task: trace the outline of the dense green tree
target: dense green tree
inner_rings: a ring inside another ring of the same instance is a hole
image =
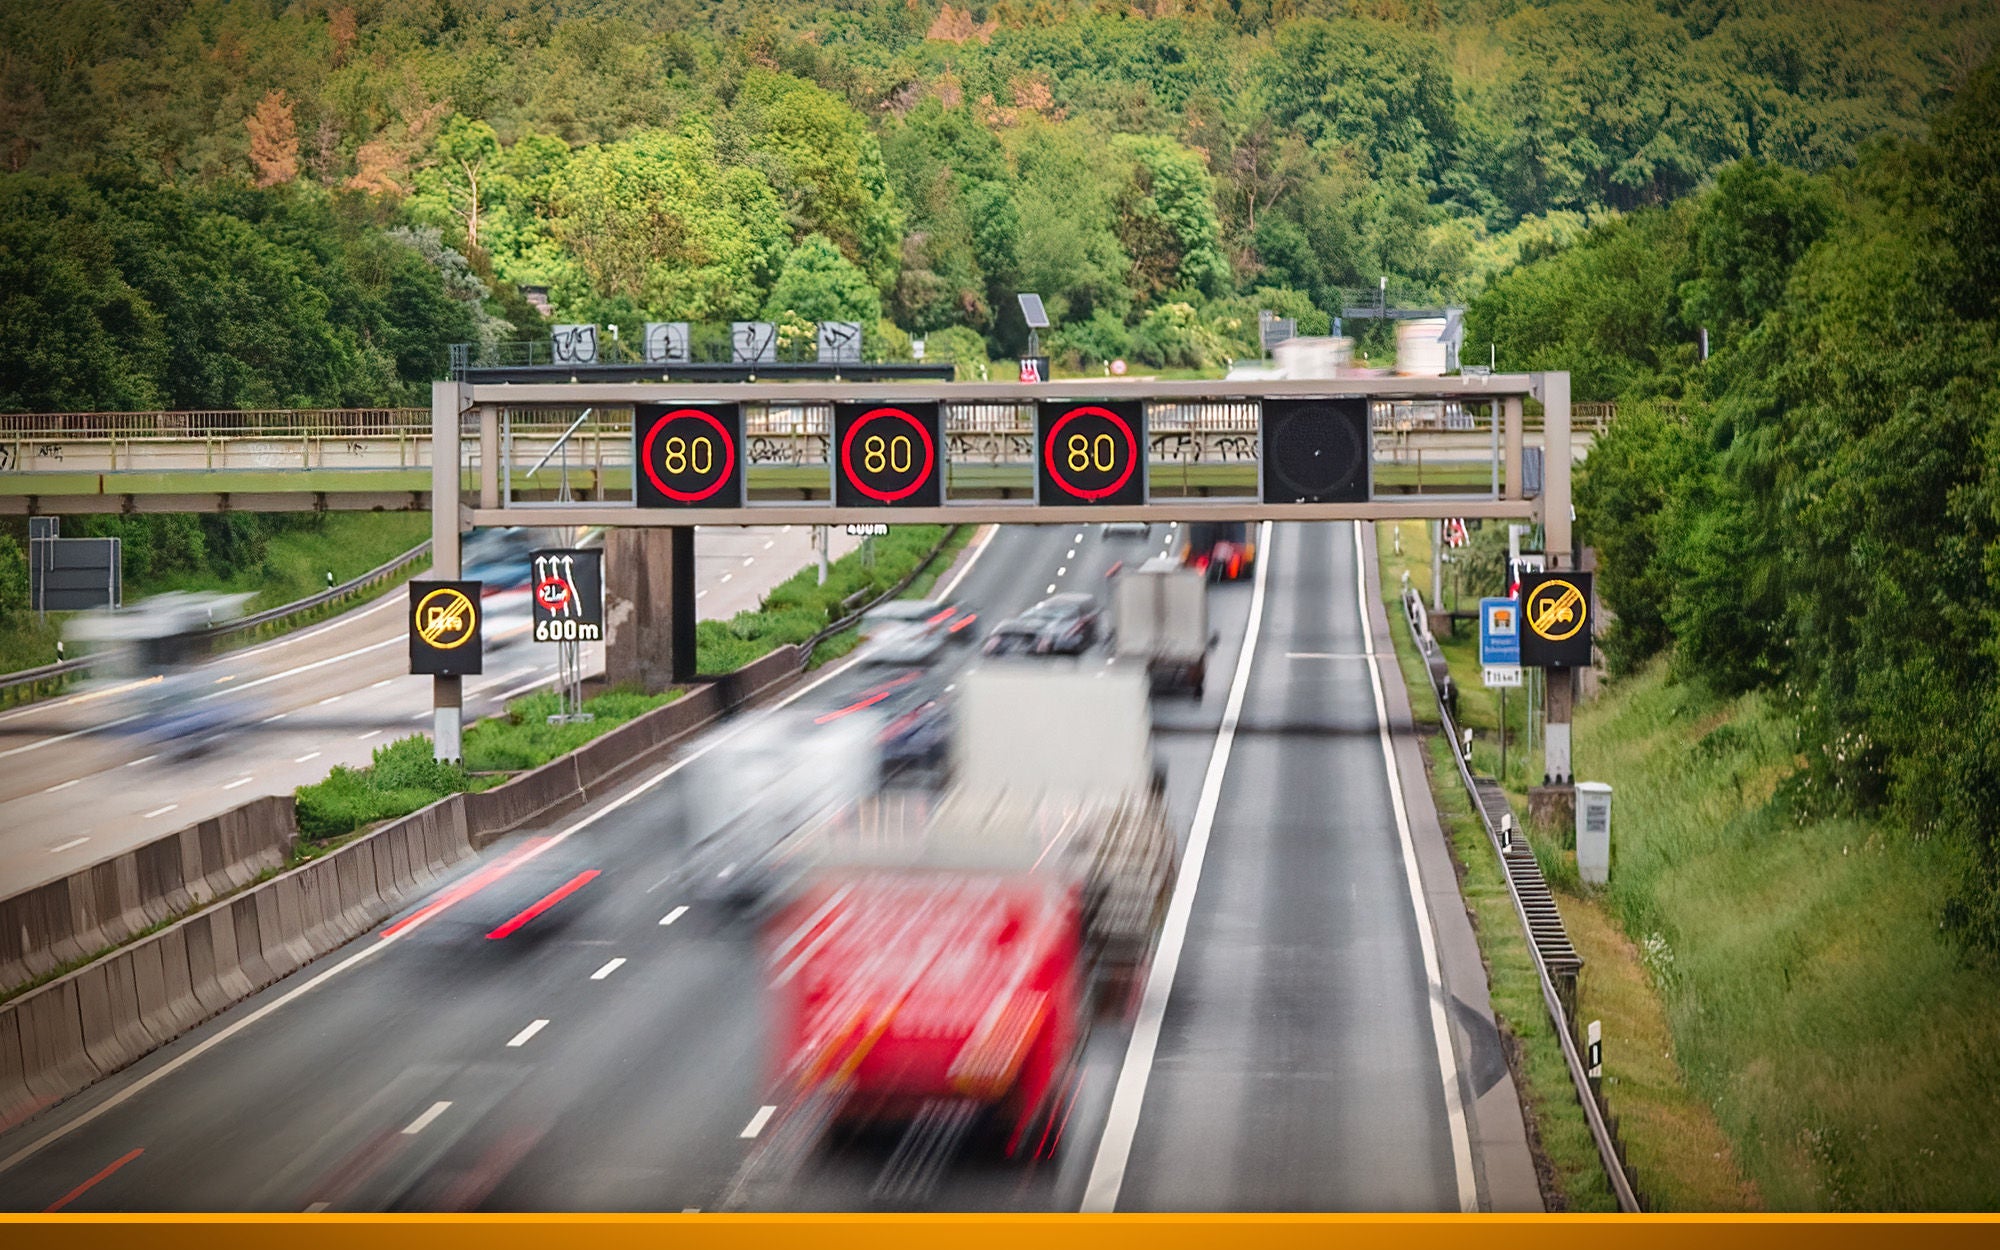
[[[774,320],[788,313],[808,321],[855,321],[872,330],[880,316],[880,300],[868,277],[822,234],[810,235],[788,254],[765,307],[765,317]]]

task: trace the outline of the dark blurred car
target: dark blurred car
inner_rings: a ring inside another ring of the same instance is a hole
[[[879,736],[882,769],[885,774],[912,771],[937,774],[946,766],[950,742],[950,719],[945,701],[925,685],[913,683],[895,687],[873,710],[882,721]]]
[[[1099,613],[1095,599],[1088,594],[1071,593],[1053,596],[1040,602],[1023,614],[996,627],[989,636],[984,649],[986,656],[1002,656],[1016,654],[1080,654],[1096,642],[1099,630]]]

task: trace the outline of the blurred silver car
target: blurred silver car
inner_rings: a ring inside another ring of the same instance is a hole
[[[919,665],[931,663],[947,642],[970,642],[969,628],[978,616],[955,605],[928,600],[897,600],[870,611],[863,619],[860,627],[866,645],[860,660],[865,663]]]

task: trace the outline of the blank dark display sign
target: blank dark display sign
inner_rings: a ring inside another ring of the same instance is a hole
[[[1366,502],[1370,497],[1371,451],[1366,400],[1357,398],[1336,399],[1265,399],[1262,408],[1262,500],[1269,504]]]

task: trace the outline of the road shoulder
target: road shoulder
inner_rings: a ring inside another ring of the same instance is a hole
[[[1438,942],[1439,968],[1450,1005],[1451,1039],[1465,1105],[1482,1210],[1497,1212],[1544,1211],[1520,1098],[1507,1064],[1490,999],[1486,971],[1430,788],[1422,748],[1415,731],[1409,691],[1394,657],[1392,627],[1383,603],[1373,523],[1356,522],[1364,528],[1366,594],[1363,606],[1380,649],[1392,662],[1379,665],[1399,779],[1415,845],[1424,894]]]

